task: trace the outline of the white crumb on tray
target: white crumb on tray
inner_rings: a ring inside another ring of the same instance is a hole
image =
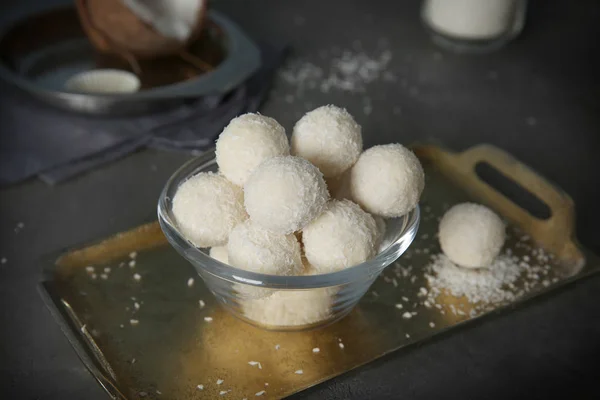
[[[135,319],[130,319],[130,324],[133,326],[137,326],[139,324],[139,320]]]
[[[339,344],[338,344],[341,349],[344,349],[345,348],[344,344],[340,342]]]
[[[405,336],[407,339],[410,338],[410,334],[406,333]]]
[[[314,353],[318,353],[320,352],[320,348],[316,347],[317,348],[313,348],[312,351]]]
[[[137,252],[134,251],[129,253],[129,258],[133,260],[134,258],[135,260],[137,256]]]
[[[93,266],[86,266],[85,268],[88,273],[93,273],[95,271],[95,267]],[[6,260],[4,257],[3,260]]]
[[[265,386],[268,387],[269,385],[269,383],[267,382],[265,382]]]
[[[158,390],[156,390],[156,394],[161,395],[162,395],[162,392]]]
[[[133,276],[134,280],[136,281],[140,281],[141,279],[141,275],[137,273],[136,272]]]
[[[280,349],[280,345],[278,344],[275,345],[275,350],[279,350]]]
[[[137,394],[141,397],[145,397],[147,396],[147,392],[142,392],[144,391],[140,392]]]
[[[300,370],[296,370],[294,373],[298,375],[302,375],[303,374],[303,370],[301,368]]]
[[[195,387],[199,390],[203,390],[204,389],[204,385],[200,384]]]
[[[227,390],[225,391],[221,391],[220,390],[219,395],[221,395],[221,396],[226,394],[230,392],[231,392],[231,390]]]
[[[260,362],[254,361],[250,361],[247,363],[251,366],[258,366],[259,369],[262,369],[262,366]]]
[[[408,319],[412,318],[412,314],[410,312],[406,312],[402,314],[402,316],[404,319]]]
[[[136,265],[136,261],[134,260],[130,260],[128,264],[130,268],[134,268]]]
[[[259,397],[265,394],[266,392],[267,391],[263,390],[261,391],[260,391],[256,393],[255,394],[256,397]]]
[[[432,329],[433,328],[435,327],[435,323],[434,322],[430,322],[429,325]]]
[[[109,273],[111,272],[111,268],[109,267],[105,267],[104,270],[105,273]]]
[[[200,308],[204,308],[205,306],[205,302],[203,300],[199,300],[199,306]]]
[[[134,303],[134,308],[137,310],[141,309],[140,308],[140,304],[137,302]]]
[[[398,309],[403,309],[403,305],[400,303],[398,303],[394,306]]]
[[[213,318],[211,317],[204,317],[204,320],[207,322],[212,322],[213,320]]]
[[[108,279],[108,275],[104,273],[103,273],[101,274],[100,275],[101,279],[106,280]]]
[[[216,384],[218,385],[220,385],[225,381],[221,379],[217,379]]]
[[[96,278],[97,280],[97,274],[93,273],[90,275],[91,279],[95,280]]]
[[[187,281],[187,285],[188,287],[192,287],[194,284],[194,278],[189,278]]]

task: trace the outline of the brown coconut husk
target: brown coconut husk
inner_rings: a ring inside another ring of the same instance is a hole
[[[141,73],[137,59],[150,59],[177,54],[188,62],[204,70],[209,69],[208,65],[193,55],[186,51],[187,46],[200,35],[206,18],[207,1],[200,7],[195,25],[187,40],[181,41],[163,36],[151,26],[139,18],[120,0],[76,0],[76,6],[83,29],[93,46],[102,53],[113,54],[125,59],[137,75]]]

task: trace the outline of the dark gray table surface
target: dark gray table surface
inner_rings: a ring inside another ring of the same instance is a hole
[[[296,56],[318,65],[325,63],[318,51],[350,48],[358,39],[367,50],[386,40],[393,55],[389,68],[402,80],[374,83],[362,94],[310,91],[290,103],[285,100],[290,88],[279,82],[262,112],[279,119],[288,130],[304,111],[326,102],[346,106],[363,125],[366,146],[389,142],[433,141],[458,150],[486,141],[502,147],[562,187],[574,198],[578,213],[578,236],[584,244],[600,254],[599,209],[600,161],[597,156],[600,140],[599,63],[600,4],[596,1],[532,1],[526,29],[521,38],[499,52],[484,56],[456,56],[444,52],[431,45],[419,22],[417,1],[219,1],[215,5],[256,35],[290,41]],[[0,399],[26,398],[47,399],[102,399],[107,398],[78,359],[40,299],[35,287],[40,278],[40,256],[72,244],[83,243],[153,219],[157,197],[165,180],[188,156],[143,150],[109,166],[54,188],[32,181],[0,191],[0,256],[8,260],[0,266]],[[299,394],[295,398],[388,398],[543,399],[556,396],[572,398],[600,398],[600,370],[594,362],[600,358],[600,275],[530,303],[527,307],[476,323],[427,343],[395,354]],[[372,114],[364,115],[364,104],[372,102]],[[25,227],[14,230],[21,221]]]

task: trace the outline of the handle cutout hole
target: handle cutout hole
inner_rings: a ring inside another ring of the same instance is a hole
[[[545,220],[551,217],[552,213],[550,208],[546,203],[530,192],[525,188],[499,171],[487,162],[480,161],[475,166],[475,171],[479,178],[494,189],[536,218],[541,220]]]

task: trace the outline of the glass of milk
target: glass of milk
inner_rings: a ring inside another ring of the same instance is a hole
[[[422,7],[422,18],[431,35],[434,42],[443,47],[456,52],[486,52],[496,50],[517,36],[523,28],[527,4],[527,0],[424,0]]]

